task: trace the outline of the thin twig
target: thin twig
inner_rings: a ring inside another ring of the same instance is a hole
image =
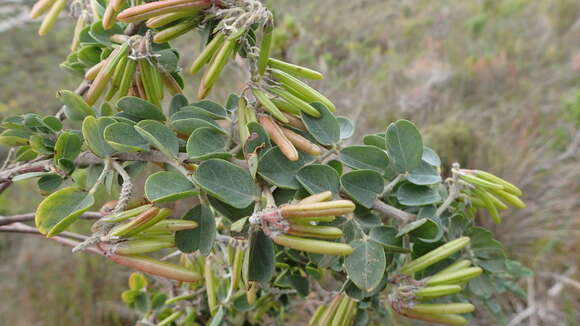
[[[378,199],[373,203],[372,208],[379,213],[384,217],[393,218],[403,223],[407,223],[415,219],[416,217],[414,214],[408,213],[390,205],[389,205]]]
[[[23,222],[33,221],[35,217],[35,213],[26,213],[24,214],[20,214],[8,216],[0,216],[0,226],[7,225],[14,223]],[[82,219],[97,219],[102,216],[100,212],[86,212],[79,217]]]

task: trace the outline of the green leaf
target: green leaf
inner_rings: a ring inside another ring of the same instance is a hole
[[[410,223],[402,227],[399,231],[396,236],[399,237],[406,234],[410,234],[412,238],[427,243],[433,243],[438,241],[442,238],[443,234],[443,229],[434,221],[430,219],[425,218]]]
[[[257,199],[257,187],[248,171],[229,162],[219,159],[211,159],[201,163],[196,171],[195,178],[196,183],[204,190],[218,199],[236,208],[244,208],[248,206]]]
[[[115,34],[123,34],[123,29],[117,24],[115,24],[110,28],[106,30],[104,29],[101,21],[99,20],[91,25],[90,29],[88,33],[92,38],[101,44],[107,46],[112,46],[113,43],[110,39],[111,36]]]
[[[55,145],[54,161],[56,165],[63,169],[67,171],[71,171],[69,164],[73,162],[80,153],[81,151],[82,141],[80,137],[76,134],[71,132],[62,132],[58,138]],[[74,169],[74,165],[72,168]]]
[[[327,165],[315,164],[304,166],[299,170],[296,178],[301,185],[311,194],[320,193],[326,191],[331,191],[334,196],[339,196],[340,184],[339,174],[331,167]]]
[[[385,272],[386,264],[386,257],[382,246],[375,242],[362,240],[355,240],[349,243],[354,248],[354,252],[345,258],[345,268],[350,280],[359,288],[369,292],[379,285]]]
[[[395,253],[409,253],[411,250],[404,248],[403,249],[402,238],[397,236],[397,228],[390,226],[376,226],[371,229],[369,234],[369,238],[374,241],[382,245],[385,251]]]
[[[176,94],[172,99],[170,103],[169,112],[168,116],[170,116],[179,111],[183,107],[184,107],[188,105],[188,101],[187,99],[184,95],[180,94]]]
[[[275,267],[274,246],[270,238],[264,234],[261,230],[258,231],[252,232],[250,240],[250,246],[247,252],[247,256],[244,262],[244,268],[247,272],[247,281],[256,281],[262,283],[268,283],[273,276]]]
[[[251,122],[247,124],[249,132],[249,136],[244,145],[244,153],[249,154],[254,152],[259,147],[263,153],[266,149],[271,147],[270,141],[268,135],[264,129],[259,123],[255,122]]]
[[[63,126],[61,121],[57,118],[53,116],[49,116],[42,118],[42,124],[54,132],[57,132],[61,130]]]
[[[250,216],[254,210],[254,202],[247,207],[239,209],[231,206],[211,196],[208,196],[209,203],[216,211],[231,221],[236,221],[244,217]]]
[[[134,127],[136,131],[152,145],[166,155],[176,159],[179,151],[179,141],[175,134],[170,129],[160,122],[152,120],[142,120]]]
[[[423,149],[423,145],[422,138],[418,130],[414,124],[407,120],[398,120],[387,127],[385,138],[387,147],[387,151],[392,162],[399,173],[409,172],[418,167],[421,161]]]
[[[426,147],[423,147],[422,161],[427,163],[433,166],[438,167],[441,165],[441,160],[436,152],[430,148]]]
[[[357,171],[352,171],[345,174],[341,177],[341,183],[344,190],[348,195],[351,198],[361,205],[367,208],[371,208],[377,197],[382,193],[384,185],[384,181],[381,175],[375,171],[371,170],[355,170]]]
[[[109,156],[115,152],[115,151],[106,141],[104,137],[104,131],[106,127],[116,122],[115,120],[110,118],[104,117],[96,119],[96,118],[88,115],[83,122],[82,127],[82,131],[86,144],[93,153],[98,156],[102,158]]]
[[[214,217],[209,206],[205,205],[197,205],[185,214],[182,218],[184,220],[195,221],[198,225],[198,227],[194,229],[177,231],[175,235],[175,240],[177,248],[184,253],[190,253],[199,250],[202,255],[207,256],[213,247],[216,236],[216,225]]]
[[[370,134],[363,137],[363,142],[365,145],[374,146],[383,150],[386,150],[386,146],[385,135],[384,133],[380,133],[378,134]]]
[[[338,116],[337,119],[338,122],[340,127],[340,138],[341,140],[350,138],[354,133],[355,129],[353,122],[349,118],[341,116]]]
[[[56,174],[51,174],[43,176],[37,182],[39,188],[41,192],[45,193],[49,193],[55,190],[60,187],[63,181],[64,181],[62,177]]]
[[[386,172],[389,163],[389,159],[387,155],[384,151],[373,146],[350,146],[342,149],[339,158],[343,163],[354,169],[367,169],[376,171],[382,174]]]
[[[222,306],[220,306],[216,313],[208,324],[208,326],[218,326],[222,325],[223,322],[226,314],[226,311],[224,307]]]
[[[321,113],[321,116],[317,118],[311,116],[303,112],[301,114],[302,119],[308,131],[320,144],[327,145],[332,145],[338,143],[340,140],[340,126],[337,119],[323,104],[317,102],[310,104]]]
[[[61,102],[66,106],[64,111],[67,118],[73,121],[82,121],[86,117],[95,115],[93,108],[87,104],[81,96],[71,91],[67,90],[62,90],[57,93],[57,96]]]
[[[420,165],[414,169],[407,175],[406,174],[406,179],[410,182],[416,185],[432,185],[441,182],[441,177],[439,173],[436,168],[432,165],[424,161],[421,161]]]
[[[423,206],[438,203],[441,201],[441,197],[437,190],[432,188],[428,186],[424,186],[416,185],[410,183],[406,183],[398,188],[397,193],[397,199],[400,204],[407,206]]]
[[[212,128],[203,127],[195,130],[190,136],[187,142],[187,146],[186,147],[188,156],[193,159],[198,160],[206,160],[212,158],[219,158],[226,159],[232,156],[231,154],[227,152],[225,148],[226,144],[226,137],[220,132]]]
[[[167,120],[160,108],[153,104],[143,99],[137,97],[131,96],[127,96],[120,99],[117,103],[117,108],[121,111],[126,115],[133,120],[137,121],[146,120],[154,120],[163,121]]]
[[[145,183],[145,194],[149,201],[156,203],[162,203],[174,201],[199,194],[199,191],[196,189],[191,181],[180,173],[171,171],[160,171],[149,176]]]
[[[135,129],[132,125],[121,122],[116,122],[105,127],[104,132],[104,138],[111,147],[120,152],[130,152],[149,151],[149,144]]]
[[[272,147],[265,152],[259,160],[258,173],[265,179],[278,187],[297,190],[300,186],[299,182],[295,178],[299,170],[306,164],[312,161],[312,157],[302,152],[299,152],[299,159],[296,161],[290,161],[283,155],[278,147]]]
[[[192,132],[199,128],[207,127],[212,128],[225,134],[225,131],[204,111],[200,109],[196,111],[194,110],[184,110],[177,112],[171,116],[171,125],[178,133],[189,136]]]
[[[304,297],[308,296],[310,289],[309,282],[308,278],[304,277],[300,275],[290,275],[287,277],[290,284],[293,288],[297,290],[298,294]]]
[[[79,188],[73,187],[69,187],[60,190],[46,197],[39,205],[36,212],[35,219],[36,227],[41,233],[50,237],[54,236],[60,233],[79,218],[82,214],[90,209],[94,203],[94,199],[93,195]]]
[[[206,111],[212,118],[217,119],[226,119],[227,117],[227,112],[225,108],[219,104],[209,100],[203,100],[201,101],[192,103],[191,106],[197,107],[202,109]]]

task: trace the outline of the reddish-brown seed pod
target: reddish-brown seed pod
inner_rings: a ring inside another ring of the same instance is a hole
[[[290,130],[285,128],[280,128],[288,140],[297,148],[311,155],[317,156],[321,154],[322,150],[319,146],[313,143],[304,137]]]
[[[295,161],[299,159],[299,155],[296,149],[292,143],[285,135],[281,128],[267,115],[259,115],[258,119],[260,123],[264,128],[270,137],[271,140],[279,147],[281,151],[290,161]]]

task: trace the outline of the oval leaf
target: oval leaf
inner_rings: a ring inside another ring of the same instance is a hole
[[[386,153],[382,150],[373,146],[349,146],[341,150],[340,155],[340,161],[354,169],[368,169],[376,171],[382,174],[385,173],[389,163],[389,159]]]
[[[186,147],[188,156],[193,159],[198,160],[206,160],[212,158],[221,158],[225,159],[233,156],[225,150],[226,142],[227,142],[225,136],[221,133],[212,128],[199,128],[192,133],[187,142],[187,146]]]
[[[385,136],[388,154],[396,170],[401,173],[405,172],[409,172],[418,167],[422,159],[423,145],[422,138],[418,130],[414,124],[407,120],[398,120],[388,126]]]
[[[326,191],[331,191],[334,196],[338,196],[340,189],[340,182],[339,175],[336,170],[327,165],[313,164],[304,167],[299,170],[296,178],[301,185],[311,194],[320,193]]]
[[[257,231],[252,233],[250,240],[250,245],[247,256],[247,266],[246,264],[248,281],[255,281],[263,283],[269,282],[273,275],[275,267],[274,246],[270,238],[261,231]]]
[[[194,229],[177,231],[175,235],[175,240],[177,248],[184,253],[190,253],[199,250],[202,255],[206,256],[211,252],[216,236],[216,225],[214,217],[209,206],[205,205],[198,205],[193,208],[182,217],[183,220],[195,221],[198,225],[198,227]]]
[[[104,130],[104,138],[111,147],[120,152],[128,152],[149,151],[149,144],[135,129],[132,125],[122,122],[119,122],[108,125]]]
[[[111,124],[115,123],[114,119],[103,117],[97,119],[91,116],[85,118],[82,125],[82,130],[83,136],[87,145],[92,152],[96,155],[102,158],[109,156],[115,152],[115,151],[106,141],[104,137],[104,132],[105,128]]]
[[[416,185],[432,185],[441,182],[442,179],[437,170],[434,166],[424,161],[422,161],[418,167],[414,169],[407,175],[406,174],[406,179],[410,182]]]
[[[341,178],[341,183],[344,190],[351,198],[361,205],[367,208],[371,208],[377,197],[382,193],[384,185],[384,181],[381,175],[375,171],[371,170],[357,170],[344,174]]]
[[[320,117],[316,118],[302,112],[301,117],[308,131],[320,144],[327,145],[331,145],[340,141],[340,126],[338,121],[334,115],[321,103],[316,102],[310,104],[321,113]]]
[[[383,277],[386,266],[386,258],[385,253],[381,245],[371,241],[356,240],[349,243],[354,249],[353,253],[345,258],[345,267],[349,277],[357,287],[366,291],[369,292],[379,285]]]
[[[145,194],[150,202],[161,203],[175,201],[184,198],[197,195],[200,192],[194,187],[193,183],[180,173],[169,171],[160,171],[149,176],[145,183]]]
[[[218,199],[236,208],[243,208],[247,207],[257,199],[257,187],[248,171],[229,162],[219,159],[211,159],[201,163],[196,171],[195,178],[196,183],[204,190]]]
[[[136,121],[147,120],[154,120],[163,121],[167,120],[160,108],[143,99],[137,97],[131,96],[127,96],[120,99],[117,103],[117,107],[127,116],[131,119]]]
[[[38,206],[35,217],[36,228],[43,234],[49,237],[55,236],[66,229],[70,225],[78,219],[81,215],[94,205],[94,199],[93,195],[79,188],[73,187],[68,187],[55,192],[44,199]]]
[[[423,186],[415,185],[410,183],[406,183],[398,188],[397,193],[397,199],[400,204],[408,206],[421,206],[433,204],[437,203],[441,201],[441,197],[437,190],[432,188],[428,186]]]
[[[160,122],[152,120],[142,120],[134,127],[136,131],[152,145],[169,157],[176,158],[179,151],[179,141],[175,134],[170,129]]]

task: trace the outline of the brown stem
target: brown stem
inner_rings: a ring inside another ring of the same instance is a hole
[[[373,209],[379,213],[384,217],[393,218],[403,223],[407,223],[415,219],[417,217],[413,214],[408,213],[390,205],[389,205],[378,199],[373,203]]]
[[[35,217],[35,213],[28,213],[24,214],[20,214],[9,216],[0,216],[0,226],[6,225],[14,223],[32,221]],[[86,219],[97,219],[103,216],[102,215],[102,214],[98,212],[86,212],[79,218]]]

